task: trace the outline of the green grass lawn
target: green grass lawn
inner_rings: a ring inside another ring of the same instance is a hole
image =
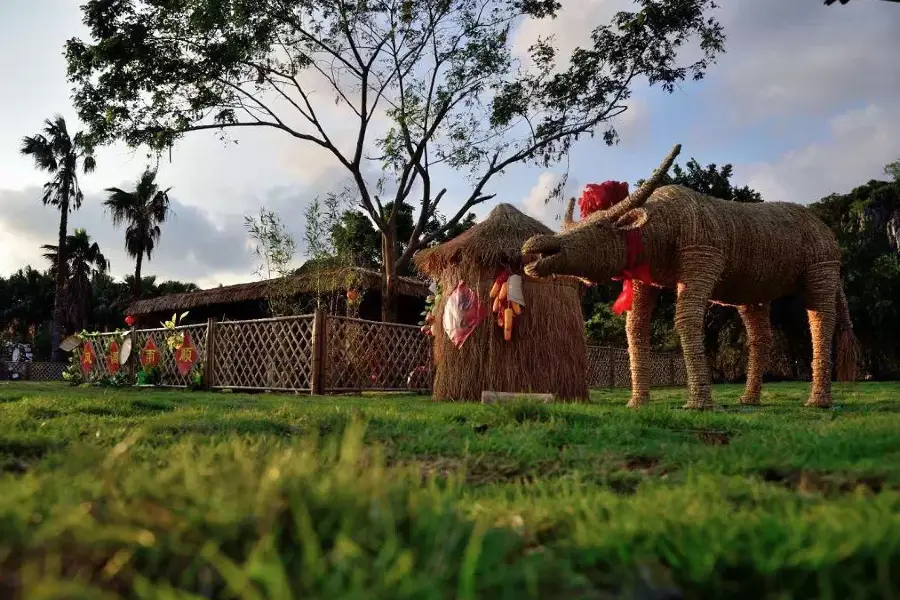
[[[834,410],[803,409],[807,384],[766,385],[761,409],[738,408],[739,386],[717,386],[716,393],[724,412],[695,413],[678,410],[686,395],[682,389],[656,391],[652,408],[628,411],[625,390],[595,392],[592,405],[532,405],[493,406],[438,404],[421,397],[324,397],[77,388],[53,384],[0,384],[0,598],[233,598],[250,599],[553,598],[900,598],[900,384],[862,383],[836,388]]]

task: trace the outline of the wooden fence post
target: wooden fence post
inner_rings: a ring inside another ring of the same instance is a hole
[[[207,330],[205,342],[205,359],[203,378],[203,389],[209,389],[214,385],[215,369],[214,365],[215,357],[215,341],[216,319],[211,317],[207,322]]]
[[[326,321],[326,316],[324,312],[321,308],[317,308],[314,314],[311,352],[312,356],[311,385],[311,395],[321,395],[324,391],[324,362],[326,339],[325,333]]]

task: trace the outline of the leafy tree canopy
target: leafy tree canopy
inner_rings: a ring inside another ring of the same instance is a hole
[[[371,268],[383,267],[381,236],[371,221],[364,213],[357,210],[347,210],[341,216],[340,222],[333,227],[331,234],[336,253],[354,264]],[[473,226],[476,222],[475,213],[469,213],[466,217],[445,228],[445,220],[440,213],[431,218],[424,229],[427,236],[437,232],[432,241],[433,246],[455,237]],[[407,240],[415,227],[413,207],[404,203],[397,209],[397,240]],[[385,205],[385,211],[392,211],[392,202]],[[400,241],[400,253],[406,250],[405,243]],[[407,270],[399,274],[411,274],[412,270]]]
[[[385,269],[403,270],[416,249],[427,246],[468,214],[473,206],[492,197],[485,188],[493,177],[518,162],[549,164],[564,157],[578,136],[600,134],[612,145],[618,137],[609,120],[625,111],[634,84],[641,80],[669,91],[686,78],[700,79],[724,47],[723,28],[709,13],[716,6],[713,0],[635,0],[636,12],[618,12],[609,24],[597,25],[587,48],[577,48],[567,65],[558,62],[552,39],[542,38],[530,48],[532,66],[525,67],[515,57],[510,32],[521,21],[555,16],[562,5],[555,0],[319,0],[88,0],[82,10],[92,40],[71,39],[67,44],[68,71],[79,116],[89,126],[93,144],[118,140],[162,150],[188,131],[266,126],[331,153],[348,171],[358,189],[358,205],[385,237],[394,238],[399,209],[415,193],[421,209],[404,244],[388,239],[388,247],[404,249]],[[425,232],[445,191],[433,180],[437,164],[470,173],[472,185],[459,210],[430,233]],[[341,149],[324,117],[324,102],[342,104],[353,115],[356,143],[348,150]],[[367,184],[362,175],[369,160],[393,189],[391,212],[380,199],[384,186]],[[686,44],[696,43],[699,50],[693,63],[678,60]],[[384,134],[376,134],[372,119],[384,116],[391,122]],[[379,156],[365,155],[375,147]]]
[[[686,164],[684,168],[677,164],[672,168],[672,175],[665,174],[664,184],[681,184],[700,193],[718,198],[740,202],[763,202],[761,194],[748,186],[738,187],[730,182],[733,172],[732,164],[726,164],[720,168],[715,164],[710,164],[703,168],[696,159],[692,158]],[[641,185],[644,180],[638,180],[637,185]]]

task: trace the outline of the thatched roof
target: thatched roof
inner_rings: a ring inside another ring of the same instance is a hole
[[[505,265],[513,266],[522,264],[521,249],[525,241],[535,235],[555,233],[536,219],[526,215],[510,204],[499,204],[491,212],[486,219],[455,238],[438,246],[420,251],[413,260],[421,272],[433,277],[451,265],[463,263],[478,264],[491,267]]]
[[[226,286],[192,292],[173,294],[136,301],[129,306],[126,313],[132,315],[137,315],[161,312],[189,310],[201,306],[236,303],[267,298],[269,289],[269,280],[251,282]],[[332,291],[345,289],[350,286],[365,289],[379,289],[381,284],[381,274],[377,271],[355,267],[298,273],[292,277],[297,294],[319,291]],[[402,295],[417,297],[424,297],[428,295],[427,285],[421,281],[410,277],[395,277],[398,292]],[[308,271],[305,265],[297,271]]]

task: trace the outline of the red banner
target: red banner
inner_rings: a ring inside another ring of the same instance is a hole
[[[154,367],[158,366],[160,359],[160,354],[152,338],[148,338],[143,348],[140,353],[140,361],[142,366],[147,367]]]
[[[96,358],[96,354],[90,341],[86,341],[83,348],[80,359],[81,365],[84,373],[90,372],[93,368]]]
[[[198,353],[196,348],[193,344],[189,333],[185,332],[183,344],[176,350],[176,362],[179,373],[185,377],[191,370],[198,358]]]
[[[120,367],[119,358],[120,349],[118,343],[113,339],[109,347],[107,358],[107,366],[110,374],[116,374]]]

